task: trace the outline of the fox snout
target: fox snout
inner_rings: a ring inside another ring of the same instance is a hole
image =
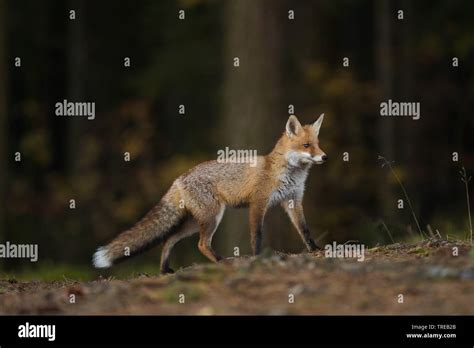
[[[312,158],[315,163],[318,164],[322,164],[328,160],[328,156],[325,154],[321,155],[314,156],[313,158]]]

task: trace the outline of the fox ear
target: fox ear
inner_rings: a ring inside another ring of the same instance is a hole
[[[302,127],[299,121],[295,115],[291,115],[288,120],[286,126],[286,132],[287,136],[291,138],[292,137],[296,135],[301,131]]]
[[[312,126],[313,126],[314,131],[317,137],[319,134],[319,133],[322,123],[324,119],[324,114],[325,113],[321,114],[317,121],[314,122]]]

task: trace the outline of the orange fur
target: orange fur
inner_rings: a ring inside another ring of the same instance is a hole
[[[148,246],[164,240],[165,244],[162,255],[161,268],[163,272],[170,272],[168,257],[172,247],[181,239],[196,232],[200,232],[199,250],[214,263],[221,259],[211,247],[212,238],[219,224],[226,207],[237,207],[248,206],[250,222],[252,249],[255,255],[260,253],[264,218],[268,209],[277,204],[282,204],[309,251],[318,248],[311,237],[304,218],[302,203],[305,181],[312,163],[322,163],[328,158],[320,148],[318,136],[323,117],[322,115],[313,125],[302,126],[294,115],[287,122],[286,129],[271,152],[265,156],[258,156],[256,166],[251,166],[247,163],[222,163],[212,161],[201,163],[176,179],[170,189],[157,206],[150,211],[144,218],[133,227],[120,235],[108,245],[98,250],[94,257],[94,262],[97,267],[106,267],[124,257],[125,247],[133,254]]]

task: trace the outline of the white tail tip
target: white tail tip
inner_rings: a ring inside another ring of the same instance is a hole
[[[107,268],[112,266],[112,263],[110,259],[107,255],[107,251],[109,251],[104,247],[99,247],[93,256],[93,264],[95,268]]]

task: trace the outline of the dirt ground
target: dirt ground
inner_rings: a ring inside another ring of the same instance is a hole
[[[243,257],[225,260],[218,264],[201,264],[183,269],[172,275],[144,275],[130,280],[100,279],[88,282],[65,281],[61,282],[23,282],[10,279],[0,279],[0,314],[153,314],[157,315],[190,314],[206,315],[219,314],[261,314],[268,315],[303,314],[474,314],[474,255],[467,244],[430,239],[416,244],[397,244],[381,246],[366,250],[363,263],[353,259],[338,259],[326,258],[323,251],[310,254],[282,254],[269,251],[258,257]],[[458,256],[452,255],[456,248],[460,251]]]

